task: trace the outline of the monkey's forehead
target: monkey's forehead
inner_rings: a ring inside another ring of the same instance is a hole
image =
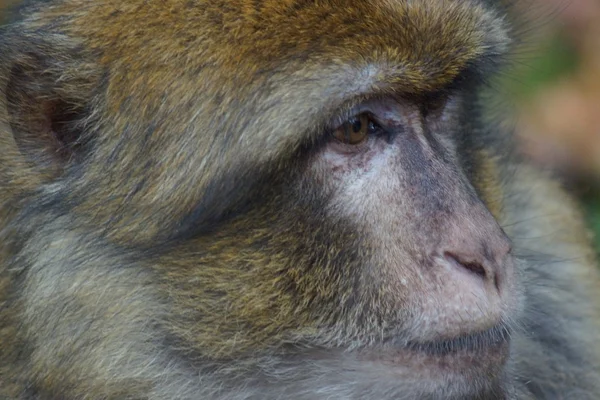
[[[479,59],[504,53],[508,42],[506,26],[499,12],[475,0],[228,0],[224,1],[182,0],[149,1],[139,0],[66,0],[40,14],[40,21],[55,20],[65,30],[84,41],[85,47],[101,51],[103,62],[110,64],[117,61],[136,71],[150,65],[168,65],[174,69],[198,70],[211,65],[236,74],[255,74],[259,70],[277,70],[282,64],[291,69],[293,65],[313,64],[347,66],[379,66],[387,81],[396,82],[402,90],[413,91],[433,90],[448,83],[467,66]]]

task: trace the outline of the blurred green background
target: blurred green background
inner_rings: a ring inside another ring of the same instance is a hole
[[[516,50],[512,70],[502,77],[502,86],[507,89],[509,98],[517,112],[516,127],[523,151],[540,166],[556,173],[572,193],[581,199],[588,217],[589,225],[596,233],[596,248],[600,253],[600,0],[524,0],[517,3],[518,11],[529,22],[523,29],[524,43]]]
[[[520,30],[524,41],[515,51],[513,68],[501,77],[502,99],[511,102],[516,111],[515,124],[523,152],[540,166],[556,173],[571,192],[582,200],[590,225],[597,233],[596,246],[600,253],[600,0],[521,0],[514,3],[518,9],[516,15],[525,17]],[[21,0],[0,0],[0,25],[8,16],[7,9]]]

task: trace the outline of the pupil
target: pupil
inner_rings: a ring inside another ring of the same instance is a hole
[[[361,130],[362,126],[360,119],[356,118],[350,121],[352,128],[353,132],[357,133],[358,132]]]

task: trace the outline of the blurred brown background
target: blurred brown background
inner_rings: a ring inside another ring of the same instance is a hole
[[[520,0],[515,2],[519,6],[518,15],[525,15],[527,21],[521,29],[525,41],[516,52],[512,69],[501,77],[502,101],[508,101],[517,111],[514,122],[524,152],[538,164],[557,173],[562,178],[571,192],[583,200],[591,227],[595,229],[600,237],[600,0]],[[20,0],[0,0],[0,24],[7,18],[9,6],[17,4]],[[596,242],[600,251],[600,239]]]

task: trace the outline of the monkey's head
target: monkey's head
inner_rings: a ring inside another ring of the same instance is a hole
[[[2,55],[2,188],[23,212],[3,211],[13,221],[28,215],[112,248],[115,274],[134,265],[153,277],[148,284],[163,308],[156,323],[164,343],[201,370],[222,378],[222,390],[279,383],[339,388],[354,393],[385,393],[410,398],[436,393],[459,397],[496,389],[510,352],[509,325],[520,303],[510,243],[497,222],[503,216],[497,142],[481,124],[478,98],[481,87],[507,51],[509,32],[499,8],[490,1],[465,0],[181,1],[64,0],[40,9],[4,34]],[[84,265],[97,254],[82,241],[62,249]],[[22,247],[39,233],[24,229],[20,237]],[[64,243],[54,236],[47,246]],[[124,300],[114,306],[128,308]]]

